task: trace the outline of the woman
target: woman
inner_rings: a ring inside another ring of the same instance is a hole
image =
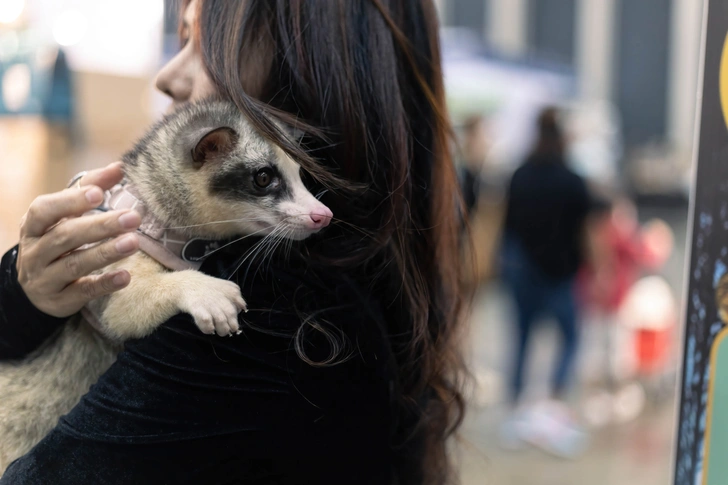
[[[514,296],[517,312],[517,323],[514,367],[511,380],[510,399],[514,408],[518,403],[524,387],[523,377],[529,342],[533,334],[536,319],[545,315],[555,317],[562,340],[561,352],[554,371],[551,389],[553,399],[565,399],[568,390],[578,343],[577,315],[574,288],[575,277],[582,262],[590,200],[585,181],[566,166],[565,143],[555,108],[547,108],[539,115],[537,140],[534,149],[523,165],[513,174],[508,195],[506,211],[503,274]],[[563,432],[535,437],[540,443],[547,442],[552,451],[562,454],[574,454],[576,442],[581,442],[581,435],[572,432],[573,424],[559,408],[558,413],[559,419],[547,415],[547,421],[565,423]],[[506,422],[502,431],[508,444],[512,445],[517,436],[512,422]],[[545,423],[543,428],[558,429],[557,425]],[[515,421],[521,420],[517,414]]]
[[[443,483],[452,478],[445,442],[459,424],[464,407],[458,384],[462,367],[455,340],[459,309],[456,180],[449,154],[435,8],[430,0],[349,0],[345,2],[272,0],[193,0],[184,6],[181,52],[161,71],[156,86],[178,104],[216,94],[231,99],[262,133],[298,159],[309,176],[311,188],[338,218],[324,236],[301,244],[288,260],[277,256],[236,269],[250,245],[246,240],[208,258],[200,270],[216,277],[236,276],[251,310],[245,317],[245,334],[227,340],[200,334],[186,315],[174,317],[150,337],[128,342],[117,361],[83,399],[33,451],[10,466],[0,483],[317,483]],[[75,218],[98,203],[99,193],[121,179],[118,164],[86,175],[78,187],[36,199],[23,220],[20,245],[3,258],[0,298],[0,358],[25,357],[90,299],[124,288],[131,276],[124,272],[93,277],[88,273],[135,252],[138,215],[113,213],[91,218]],[[270,121],[271,115],[296,124],[306,132],[302,148],[289,144]],[[94,249],[68,254],[71,249],[110,237],[114,238]]]

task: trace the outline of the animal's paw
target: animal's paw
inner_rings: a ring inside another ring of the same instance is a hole
[[[247,310],[247,306],[242,296],[238,285],[226,280],[209,277],[205,284],[185,292],[180,303],[180,309],[193,317],[198,328],[205,334],[211,334],[215,333],[220,336],[228,336],[240,332],[238,314],[243,310]]]

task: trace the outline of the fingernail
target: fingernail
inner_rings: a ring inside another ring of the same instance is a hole
[[[137,228],[141,222],[141,218],[139,214],[135,211],[131,211],[121,215],[118,220],[122,228],[127,229]]]
[[[103,198],[103,194],[100,188],[96,187],[92,187],[87,190],[85,196],[88,202],[92,204],[98,204],[102,202]]]
[[[122,272],[115,275],[112,279],[113,284],[118,287],[119,286],[123,286],[127,283],[127,279],[126,274]]]
[[[121,254],[129,253],[135,250],[137,246],[136,241],[134,236],[129,235],[119,240],[115,245],[116,250]]]

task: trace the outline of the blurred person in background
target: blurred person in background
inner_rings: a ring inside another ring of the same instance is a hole
[[[480,180],[484,164],[486,160],[488,147],[484,119],[481,115],[474,115],[467,118],[463,126],[462,153],[462,159],[458,169],[459,179],[467,216],[471,216],[477,208],[480,194]]]
[[[503,425],[501,431],[505,446],[518,446],[522,439],[541,446],[559,455],[573,456],[582,450],[585,437],[567,407],[561,404],[566,400],[579,342],[579,334],[575,293],[575,277],[584,259],[585,231],[590,205],[590,196],[585,181],[566,166],[565,141],[555,108],[545,108],[539,116],[537,123],[538,132],[535,146],[525,162],[513,175],[507,197],[503,247],[502,275],[514,298],[517,316],[516,321],[514,355],[509,398],[514,412]],[[537,319],[546,316],[554,318],[561,336],[561,345],[550,389],[552,399],[525,414],[519,406],[524,388],[524,378],[529,348]]]
[[[604,389],[598,395],[601,406],[599,414],[589,408],[594,399],[587,400],[585,413],[592,424],[597,425],[634,418],[640,412],[641,404],[626,414],[618,397],[634,387],[630,384],[622,388],[628,379],[634,376],[639,365],[638,358],[639,341],[633,343],[631,335],[640,322],[640,312],[631,307],[627,313],[625,306],[629,296],[645,272],[656,272],[663,266],[672,252],[673,240],[672,232],[664,221],[655,219],[643,225],[639,222],[637,208],[631,200],[624,196],[595,198],[591,213],[589,226],[592,256],[582,267],[577,278],[579,301],[589,322],[596,324],[599,328],[594,329],[603,341],[604,363],[603,373]],[[658,301],[648,295],[646,303],[654,309],[658,306]],[[672,322],[658,322],[662,325]]]
[[[461,420],[464,407],[460,383],[463,365],[456,338],[461,304],[456,174],[450,156],[435,4],[431,0],[263,1],[194,0],[183,2],[182,49],[160,72],[156,86],[178,105],[216,95],[232,100],[256,128],[301,163],[309,178],[310,188],[337,216],[324,237],[303,241],[288,259],[272,258],[243,283],[242,292],[250,307],[240,337],[223,339],[200,333],[187,316],[177,315],[149,337],[128,341],[117,360],[67,416],[30,453],[11,464],[0,484],[177,483],[445,484],[455,477],[446,448]],[[137,251],[139,214],[114,211],[91,217],[77,217],[101,203],[102,192],[122,180],[120,163],[84,175],[77,186],[37,198],[23,219],[19,245],[3,256],[0,276],[0,360],[22,359],[33,352],[88,301],[124,288],[132,277],[125,271],[95,275],[90,274]],[[226,278],[252,245],[245,239],[209,256],[200,271]],[[305,131],[303,146],[291,143],[270,120],[273,114]],[[73,251],[81,245],[102,242],[89,250]]]
[[[594,256],[588,260],[581,270],[579,276],[579,291],[583,303],[601,314],[606,318],[615,318],[617,313],[630,289],[644,271],[649,270],[655,271],[665,263],[672,250],[672,235],[668,226],[662,220],[653,220],[643,226],[639,223],[637,209],[632,201],[625,197],[615,197],[613,201],[604,199],[595,204],[591,214],[589,227]]]
[[[497,238],[497,231],[488,223],[498,212],[482,204],[488,200],[481,196],[488,195],[483,193],[483,175],[489,147],[486,126],[486,120],[483,115],[478,114],[467,117],[461,127],[462,133],[460,140],[460,153],[458,167],[458,178],[463,198],[463,212],[461,228],[464,234],[463,285],[466,292],[473,293],[487,276],[491,252]],[[477,245],[471,243],[477,241]]]

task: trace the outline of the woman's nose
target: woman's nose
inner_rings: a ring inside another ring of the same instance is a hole
[[[183,102],[189,100],[192,93],[192,84],[189,78],[183,70],[178,68],[176,59],[172,59],[159,73],[156,80],[156,85],[157,89],[170,97],[174,102]]]
[[[189,100],[191,93],[191,87],[189,83],[185,83],[180,78],[167,79],[160,76],[157,80],[156,87],[162,92],[171,98],[176,102],[183,102]]]

